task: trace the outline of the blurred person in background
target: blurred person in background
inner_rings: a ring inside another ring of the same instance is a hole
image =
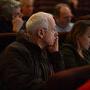
[[[80,66],[86,65],[90,65],[90,50],[89,52],[90,44],[90,20],[79,20],[81,21],[77,21],[71,31],[67,36],[66,42],[64,45],[63,43],[62,52],[65,66],[66,69],[69,68]]]
[[[73,14],[72,22],[75,22],[79,16],[79,10],[78,12],[79,6],[79,2],[80,4],[79,0],[70,0],[68,1],[68,5],[69,5],[71,10]]]
[[[69,0],[68,3],[70,5],[72,12],[76,17],[78,13],[79,12],[75,12],[78,10],[79,0]]]
[[[71,31],[73,24],[72,22],[71,24],[71,20],[73,16],[71,11],[68,5],[69,4],[61,3],[59,5],[58,3],[55,7],[54,13],[54,17],[56,22],[57,27],[56,25],[56,30],[59,32],[67,32]]]
[[[4,1],[0,1],[0,8],[1,6],[0,10],[1,8],[0,15],[0,32],[18,32],[22,26],[23,25],[22,14],[21,13],[20,2],[13,0],[2,0]]]
[[[19,0],[21,4],[21,11],[23,15],[22,20],[23,18],[24,22],[22,29],[25,30],[26,29],[25,24],[26,22],[32,14],[33,13],[34,5],[34,0]]]

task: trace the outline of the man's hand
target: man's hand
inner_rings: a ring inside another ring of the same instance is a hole
[[[57,33],[56,38],[54,44],[55,45],[49,46],[48,47],[48,51],[51,53],[58,52],[59,50],[59,38]]]
[[[22,19],[22,17],[21,19],[18,15],[17,17],[13,18],[12,22],[13,26],[13,32],[18,32],[23,25],[24,21]]]

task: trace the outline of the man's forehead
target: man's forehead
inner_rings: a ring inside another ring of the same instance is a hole
[[[21,0],[21,4],[22,3],[25,5],[33,5],[33,2],[35,1],[31,0]]]
[[[65,14],[72,13],[69,7],[62,7],[60,10],[61,14]]]

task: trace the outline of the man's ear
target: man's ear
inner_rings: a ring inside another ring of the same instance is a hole
[[[37,33],[39,38],[43,38],[45,34],[45,30],[43,29],[38,29],[38,33]]]

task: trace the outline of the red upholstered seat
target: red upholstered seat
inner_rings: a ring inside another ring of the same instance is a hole
[[[84,84],[77,89],[78,90],[90,90],[90,80],[89,80],[84,83],[86,84]]]

